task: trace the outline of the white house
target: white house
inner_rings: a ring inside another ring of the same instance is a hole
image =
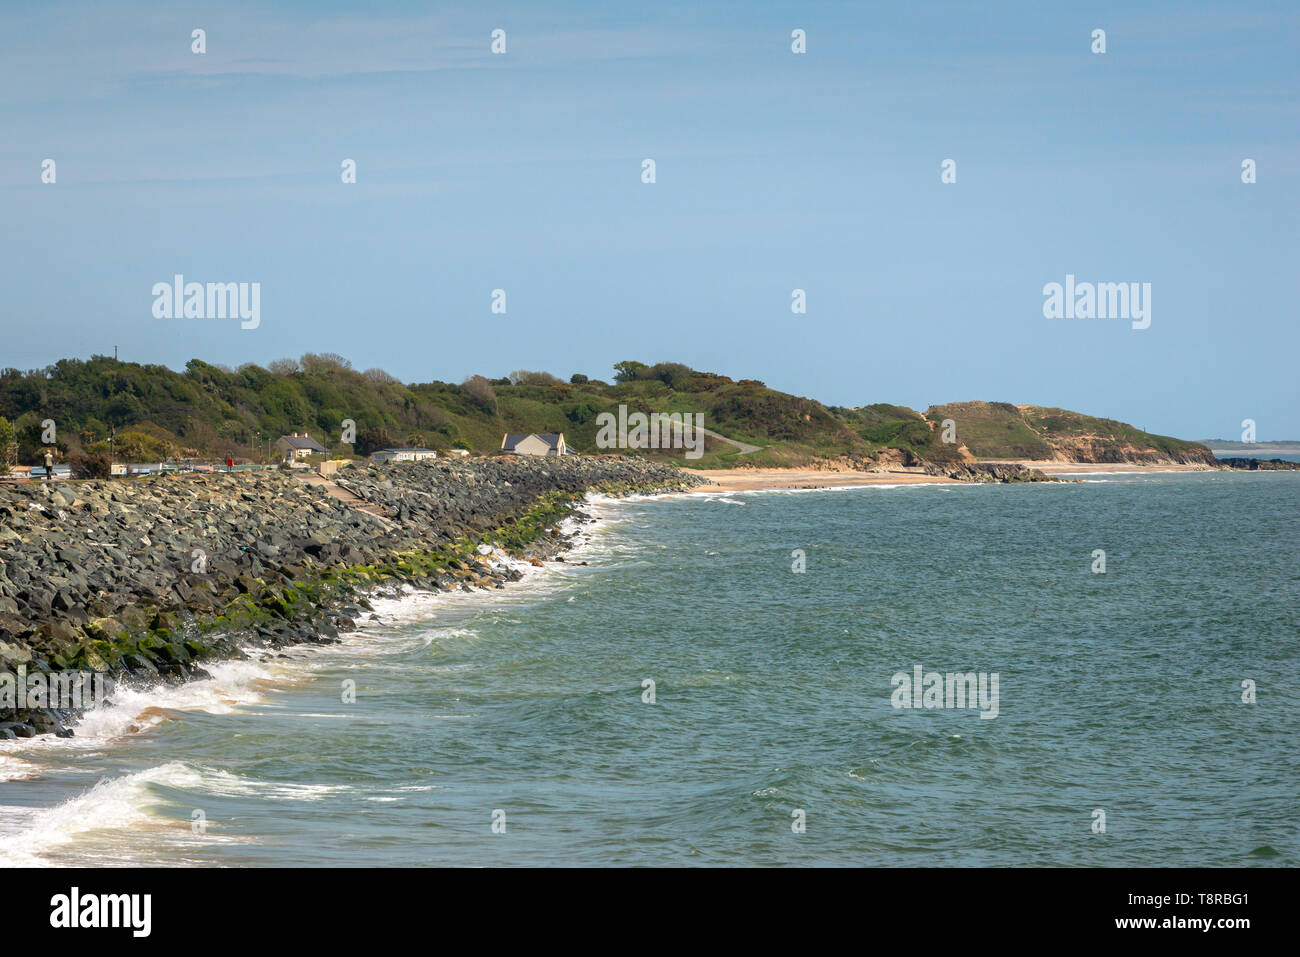
[[[408,462],[429,460],[437,457],[436,450],[425,448],[388,448],[374,451],[368,458],[373,462]]]
[[[524,434],[513,434],[507,433],[503,438],[501,450],[521,455],[548,456],[560,456],[573,453],[568,449],[562,433]]]
[[[275,443],[276,448],[281,451],[286,459],[304,459],[316,454],[325,454],[327,450],[307,434],[294,433],[290,435],[282,435]]]

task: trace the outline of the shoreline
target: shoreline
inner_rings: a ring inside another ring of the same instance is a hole
[[[838,471],[801,469],[751,469],[705,470],[682,469],[689,473],[704,479],[709,483],[687,490],[685,494],[714,493],[721,491],[745,491],[805,489],[933,484],[954,485],[972,484],[945,477],[910,471],[887,472]]]
[[[684,469],[709,483],[689,490],[686,494],[715,493],[722,491],[744,491],[810,489],[933,484],[952,485],[966,485],[974,483],[939,475],[930,474],[918,469],[904,469],[884,471],[867,471],[784,468],[752,469]],[[1173,472],[1208,472],[1217,470],[1206,466],[1185,464],[1089,463],[1047,462],[1023,459],[1019,460],[983,460],[974,464],[997,466],[1016,466],[1041,472],[1048,477],[1093,474],[1127,474]]]
[[[574,462],[496,460],[356,468],[340,484],[347,495],[336,494],[330,484],[269,472],[256,477],[199,476],[118,485],[92,480],[53,490],[45,485],[0,497],[0,514],[13,524],[0,539],[0,675],[104,673],[112,696],[116,686],[176,685],[210,677],[203,665],[296,645],[335,643],[371,611],[369,598],[406,586],[436,592],[500,589],[522,577],[520,567],[563,561],[588,516],[581,510],[592,491],[612,495],[679,490],[699,481],[670,468],[618,458]],[[0,739],[72,735],[83,708],[17,698],[0,704]],[[152,543],[166,540],[168,561]]]
[[[585,497],[574,501],[571,512],[557,524],[558,535],[547,541],[545,550],[518,557],[497,549],[484,556],[493,585],[468,589],[440,586],[430,582],[402,581],[377,583],[350,596],[352,604],[366,612],[336,638],[279,645],[241,644],[242,656],[204,661],[204,677],[180,681],[120,680],[112,697],[84,710],[75,719],[75,735],[39,734],[29,737],[0,738],[0,783],[38,779],[41,765],[31,759],[48,751],[29,751],[34,747],[105,747],[152,729],[169,716],[253,705],[269,690],[280,691],[310,680],[311,671],[295,670],[292,663],[311,661],[314,654],[329,649],[363,648],[390,628],[421,622],[436,622],[440,611],[470,611],[483,602],[525,599],[539,586],[544,588],[548,577],[568,567],[589,566],[584,555],[592,549],[594,536],[610,519],[601,513],[624,499],[612,497],[594,504]]]

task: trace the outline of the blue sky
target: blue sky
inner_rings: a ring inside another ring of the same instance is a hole
[[[616,360],[673,360],[846,406],[885,401],[917,406],[976,398],[1071,408],[1186,437],[1239,437],[1241,419],[1255,419],[1260,439],[1300,438],[1295,276],[1300,245],[1300,10],[1294,3],[894,3],[390,3],[166,4],[104,2],[0,7],[0,190],[4,292],[0,302],[0,365],[27,368],[93,352],[180,368],[193,356],[231,365],[330,350],[414,382],[531,369],[608,378]],[[1044,319],[1042,287],[1070,273],[1082,281],[1152,283],[1152,326],[1141,331],[1120,320]],[[261,283],[262,322],[153,318],[151,287],[179,273],[194,281]],[[807,290],[808,314],[791,314],[792,289]],[[506,29],[507,54],[490,53],[492,29]],[[356,185],[339,181],[344,158],[358,162]],[[792,29],[807,31],[807,54],[790,52]],[[1242,159],[1256,160],[1258,183],[1241,183]],[[489,312],[494,288],[506,290],[507,314]],[[939,182],[943,159],[957,161],[957,183]],[[57,161],[57,183],[39,182],[44,158]],[[657,183],[641,183],[642,159],[657,161]],[[192,29],[206,30],[207,53],[191,53]],[[1093,29],[1106,30],[1107,53],[1091,53]]]

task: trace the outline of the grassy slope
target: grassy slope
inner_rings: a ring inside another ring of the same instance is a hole
[[[574,449],[596,452],[597,415],[626,404],[630,412],[703,413],[706,427],[763,450],[742,457],[731,445],[709,441],[704,458],[686,463],[702,467],[808,465],[825,459],[876,462],[883,452],[892,461],[960,459],[956,446],[940,442],[940,422],[949,417],[957,423],[958,440],[978,458],[1050,458],[1053,443],[1086,435],[1158,450],[1194,447],[1193,443],[1148,434],[1121,423],[1059,410],[976,401],[932,407],[925,415],[907,407],[884,404],[842,409],[770,389],[759,381],[731,379],[682,367],[642,369],[642,378],[622,383],[591,382],[572,384],[532,376],[517,384],[495,379],[488,395],[451,383],[401,384],[380,375],[362,374],[331,361],[304,361],[306,370],[276,373],[249,364],[235,373],[193,359],[185,372],[95,357],[88,361],[65,360],[33,373],[0,371],[0,413],[18,426],[21,463],[40,455],[40,421],[55,418],[61,450],[105,448],[109,425],[115,427],[118,457],[151,459],[174,456],[259,458],[257,433],[273,439],[286,432],[307,431],[339,455],[353,450],[339,441],[342,420],[354,419],[359,433],[382,426],[398,444],[412,440],[440,449],[461,446],[483,451],[499,448],[502,432],[563,432]],[[680,451],[641,453],[681,461]]]
[[[1089,416],[1066,410],[1033,406],[1017,406],[1006,403],[964,402],[931,407],[925,414],[934,421],[950,417],[956,423],[958,438],[975,457],[983,459],[1051,459],[1055,449],[1083,445],[1111,445],[1170,454],[1192,452],[1199,446],[1195,443],[1145,432],[1125,423]]]

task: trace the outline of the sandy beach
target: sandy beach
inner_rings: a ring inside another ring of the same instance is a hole
[[[962,484],[956,480],[909,470],[875,472],[815,470],[809,469],[758,469],[700,470],[685,470],[708,480],[710,484],[696,487],[691,492],[746,491],[769,489],[798,489],[907,484]],[[1128,463],[1078,463],[1023,460],[999,460],[1001,464],[1016,464],[1037,469],[1048,475],[1099,473],[1123,473],[1204,471],[1204,466],[1171,464],[1163,465],[1144,465]]]

